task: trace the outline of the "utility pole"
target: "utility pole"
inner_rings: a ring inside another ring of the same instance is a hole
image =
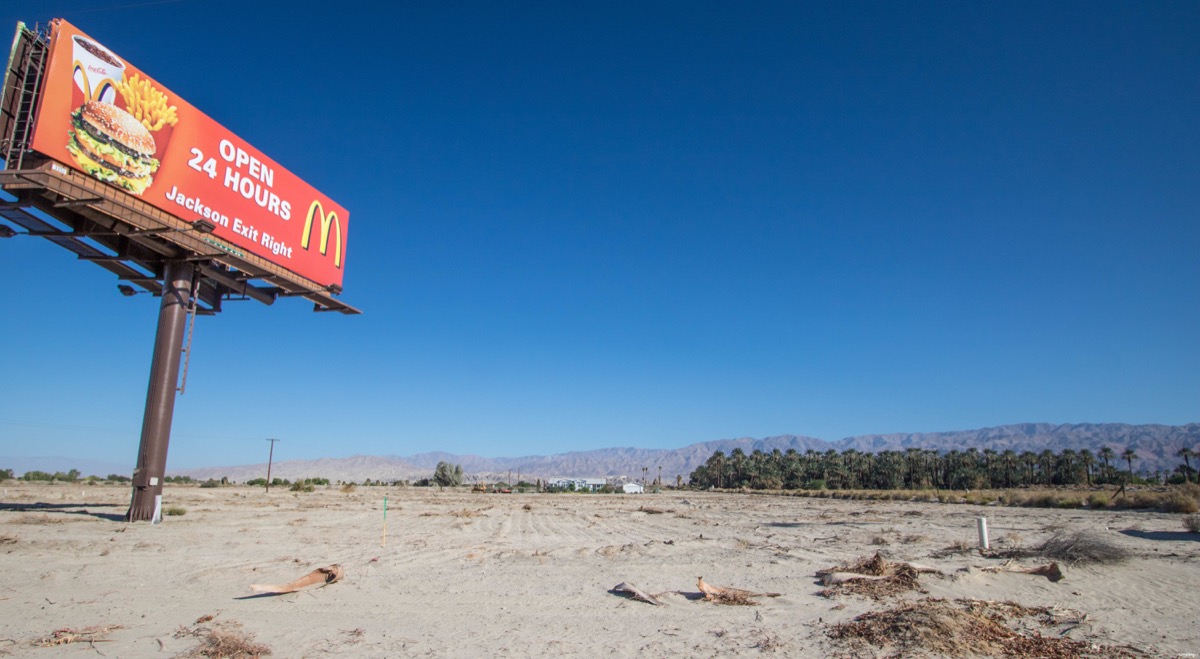
[[[662,480],[661,476],[662,468],[661,463],[658,467],[658,475],[656,485],[656,487],[662,488]]]
[[[282,440],[272,438],[268,438],[267,441],[271,442],[269,457],[267,477],[266,478],[266,492],[269,492],[269,488],[271,483],[271,468],[273,460],[273,449],[275,443]]]

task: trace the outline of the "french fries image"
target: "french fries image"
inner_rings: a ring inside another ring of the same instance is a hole
[[[136,73],[116,85],[126,102],[126,110],[136,118],[150,131],[158,131],[167,125],[174,126],[178,121],[176,105],[167,105],[167,96],[152,85],[148,79],[142,78]]]

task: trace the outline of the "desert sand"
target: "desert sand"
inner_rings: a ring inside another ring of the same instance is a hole
[[[9,481],[0,505],[0,653],[18,657],[195,657],[207,639],[243,637],[268,648],[274,657],[687,656],[875,656],[897,651],[830,639],[831,628],[866,613],[925,598],[1009,601],[1054,612],[1037,633],[1125,649],[1132,656],[1196,656],[1200,649],[1200,535],[1185,533],[1181,516],[1140,511],[1083,511],[905,502],[882,502],[694,492],[635,495],[496,494],[417,488],[319,489],[311,493],[233,487],[214,489],[168,485],[164,505],[187,510],[157,525],[121,523],[130,491],[116,486],[14,485]],[[1095,530],[1132,555],[1118,564],[1063,564],[1064,579],[1055,583],[1041,576],[983,570],[1006,562],[974,551],[978,516],[986,516],[994,548],[1035,546],[1056,531]],[[824,596],[816,572],[878,553],[891,560],[919,562],[942,572],[919,575],[919,589],[879,600],[847,593]],[[281,595],[254,594],[251,584],[282,584],[336,563],[344,576],[335,583]],[[750,606],[722,605],[699,597],[697,578],[712,585],[781,593]],[[618,583],[630,582],[665,603],[659,607],[609,592]],[[974,646],[966,642],[950,655],[969,656]],[[385,541],[383,497],[388,497]]]

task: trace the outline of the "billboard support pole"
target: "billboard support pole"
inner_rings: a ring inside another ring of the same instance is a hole
[[[150,375],[137,464],[134,471],[132,501],[126,516],[127,521],[150,521],[155,524],[161,521],[161,499],[182,349],[195,265],[184,260],[167,261]]]

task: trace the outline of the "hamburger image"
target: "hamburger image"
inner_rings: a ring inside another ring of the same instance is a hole
[[[152,176],[159,167],[159,162],[155,157],[156,143],[148,129],[131,114],[113,104],[89,100],[73,114],[73,126],[67,148],[82,169],[96,178],[118,186],[140,196],[152,182]]]

